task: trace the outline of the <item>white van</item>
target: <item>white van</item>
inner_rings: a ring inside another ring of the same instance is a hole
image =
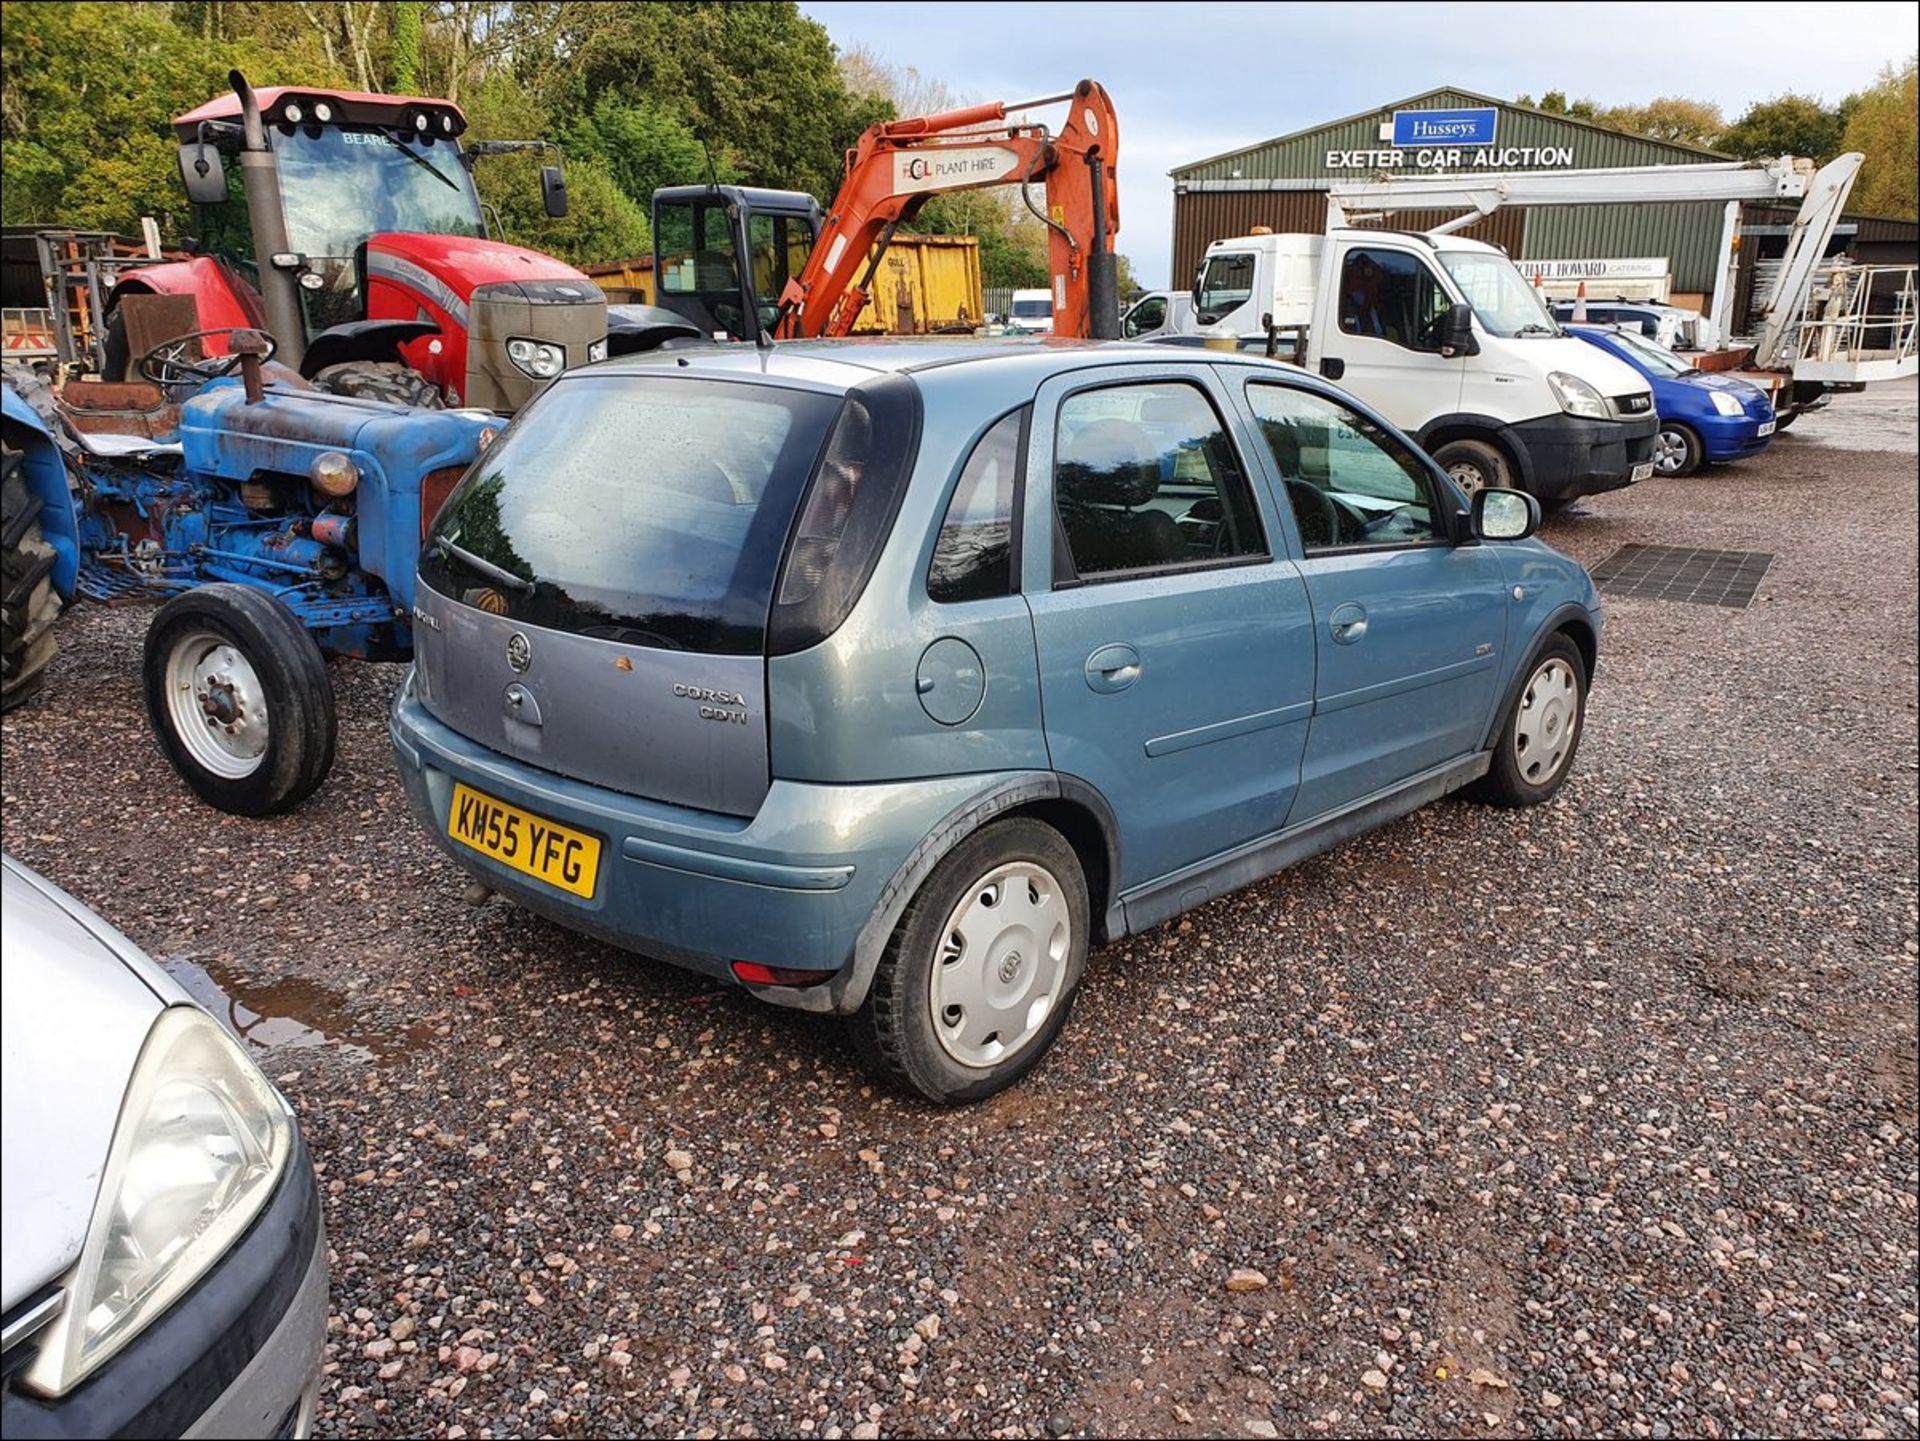
[[[1262,342],[1273,331],[1278,354],[1319,372],[1377,408],[1414,438],[1469,492],[1485,487],[1523,488],[1550,506],[1650,477],[1658,422],[1647,381],[1624,363],[1562,332],[1536,292],[1501,249],[1457,236],[1348,228],[1321,235],[1264,233],[1211,243],[1193,292],[1193,333]]]
[[[1007,328],[1012,334],[1049,335],[1053,332],[1054,303],[1052,290],[1043,288],[1013,290],[1010,302]]]

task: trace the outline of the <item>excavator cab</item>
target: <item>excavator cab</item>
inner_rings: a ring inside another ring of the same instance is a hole
[[[656,303],[699,327],[703,334],[718,339],[756,340],[775,327],[780,298],[789,280],[802,272],[822,225],[819,202],[804,193],[727,185],[669,187],[655,192],[652,204]]]

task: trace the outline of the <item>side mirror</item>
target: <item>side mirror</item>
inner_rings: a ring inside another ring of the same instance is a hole
[[[542,166],[540,180],[543,204],[546,216],[557,219],[565,217],[568,212],[568,198],[563,168],[556,166]]]
[[[1462,303],[1456,302],[1451,304],[1442,324],[1441,337],[1441,354],[1446,357],[1469,356],[1479,353],[1479,347],[1472,331],[1472,312],[1470,307]]]
[[[197,205],[215,205],[224,203],[228,197],[223,158],[220,152],[213,144],[196,141],[181,145],[179,149],[179,165],[185,189],[190,202]]]
[[[1538,501],[1533,496],[1517,490],[1486,488],[1475,493],[1472,500],[1471,520],[1474,536],[1487,541],[1517,541],[1532,535],[1540,526],[1542,515]]]

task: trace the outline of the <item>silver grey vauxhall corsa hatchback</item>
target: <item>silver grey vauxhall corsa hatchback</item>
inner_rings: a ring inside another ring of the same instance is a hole
[[[858,342],[704,349],[591,366],[559,378],[489,449],[438,514],[421,558],[414,667],[393,708],[391,731],[415,813],[454,858],[491,888],[570,927],[738,984],[777,1004],[845,1016],[882,1072],[936,1102],[974,1101],[1013,1083],[1037,1062],[1067,1020],[1090,945],[1139,931],[1471,783],[1496,803],[1533,804],[1553,795],[1573,765],[1601,626],[1594,590],[1581,567],[1532,539],[1537,504],[1514,490],[1463,497],[1418,448],[1354,399],[1292,367],[1241,355],[1129,345]]]

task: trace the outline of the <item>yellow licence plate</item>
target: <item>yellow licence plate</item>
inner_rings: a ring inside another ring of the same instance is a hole
[[[450,838],[547,884],[582,897],[591,898],[595,890],[601,841],[597,838],[534,815],[455,782],[447,826]]]

